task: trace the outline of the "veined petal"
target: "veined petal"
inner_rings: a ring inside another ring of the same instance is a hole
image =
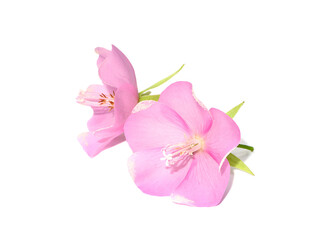
[[[165,161],[160,159],[163,157],[162,152],[160,147],[155,149],[145,150],[140,152],[136,152],[129,158],[128,163],[129,171],[135,183],[143,192],[151,195],[162,196],[169,196],[178,185],[179,185],[186,175],[189,169],[192,160],[187,161],[183,164],[176,168],[170,167],[166,167]]]
[[[98,60],[100,64],[99,69],[99,75],[104,84],[117,88],[126,83],[129,83],[137,89],[136,79],[134,70],[131,64],[124,54],[120,50],[114,46],[112,46],[112,51],[110,55],[106,57],[102,62]]]
[[[152,104],[149,108],[140,111],[136,113],[131,114],[127,120],[124,126],[124,130],[127,141],[133,152],[145,150],[155,148],[160,148],[164,147],[169,144],[176,144],[185,141],[187,136],[190,132],[189,128],[181,117],[173,110],[167,106],[161,103],[157,102]]]
[[[102,138],[94,136],[94,134],[90,132],[85,133],[81,134],[78,136],[78,140],[84,149],[90,157],[94,157],[102,151],[113,146],[122,142],[126,140],[123,134],[118,135],[114,135],[106,138]]]
[[[192,84],[188,82],[177,82],[172,84],[163,91],[160,96],[159,101],[160,102],[165,104],[177,112],[185,121],[191,130],[196,134],[202,134],[207,132],[211,126],[212,120],[209,112],[201,102],[197,99],[193,93],[192,88]]]
[[[177,187],[172,195],[172,199],[175,203],[187,205],[191,206],[204,207],[216,206],[220,203],[223,197],[228,184],[230,173],[230,166],[228,162],[229,161],[225,161],[220,171],[219,170],[219,166],[217,162],[213,160],[209,154],[205,152],[199,152],[194,155],[194,159],[188,173],[184,179],[178,187]]]
[[[232,118],[223,112],[214,108],[210,108],[210,112],[212,116],[213,122],[211,127],[205,138],[205,146],[206,150],[213,158],[218,164],[225,160],[226,156],[236,147],[237,147],[240,141],[241,137],[239,128]]]

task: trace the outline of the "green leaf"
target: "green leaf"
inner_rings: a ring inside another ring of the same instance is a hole
[[[180,68],[180,69],[176,71],[176,72],[165,78],[156,83],[148,88],[144,90],[139,93],[139,97],[140,96],[144,95],[142,94],[149,90],[153,89],[163,84],[169,80],[179,72],[184,66],[184,63]]]
[[[151,100],[158,101],[158,100],[160,96],[161,95],[142,95],[144,96],[140,96],[139,101],[139,102],[147,100]]]
[[[232,118],[234,118],[234,117],[237,113],[244,103],[243,101],[242,103],[238,105],[226,113],[226,114]]]
[[[244,162],[239,159],[239,158],[234,155],[235,154],[230,153],[227,157],[228,163],[229,161],[230,166],[241,170],[250,174],[254,176],[254,175],[250,169],[246,166]]]

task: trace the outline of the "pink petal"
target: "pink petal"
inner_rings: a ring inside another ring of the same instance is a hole
[[[111,56],[112,52],[106,49],[101,47],[97,47],[95,50],[96,53],[99,54],[98,61],[97,59],[97,64],[98,68],[100,67],[103,61],[107,58]]]
[[[165,104],[177,112],[185,121],[192,131],[196,134],[202,134],[209,130],[210,126],[211,126],[212,120],[209,112],[201,102],[195,98],[192,89],[192,84],[188,82],[177,82],[172,84],[161,93],[159,101],[160,102]]]
[[[123,134],[123,125],[115,125],[108,127],[99,129],[91,133],[94,135],[94,136],[100,139],[111,138],[115,136],[117,136]]]
[[[133,108],[132,113],[136,113],[138,112],[146,109],[153,105],[155,102],[156,104],[156,101],[150,100],[145,100],[140,102],[134,107],[134,110]]]
[[[209,109],[213,119],[212,126],[207,134],[205,138],[206,150],[218,164],[225,160],[226,156],[239,144],[241,137],[239,128],[232,118],[231,118],[226,114],[219,110],[214,108]]]
[[[117,91],[115,97],[114,112],[115,110],[115,125],[119,125],[123,126],[125,122],[138,102],[139,100],[138,92],[137,92],[136,88],[129,84],[123,84]]]
[[[84,149],[90,157],[94,157],[102,151],[113,146],[122,142],[126,140],[123,134],[117,135],[112,136],[107,138],[100,138],[93,135],[93,133],[88,132],[82,134],[78,136],[78,140]]]
[[[133,109],[138,102],[138,94],[134,87],[129,84],[123,84],[115,93],[114,110],[114,122],[112,126],[110,127],[99,129],[94,133],[95,136],[100,137],[105,137],[110,135],[111,134],[116,134],[123,133],[123,127],[125,122],[131,113]]]
[[[112,46],[112,54],[106,58],[103,62],[101,62],[99,69],[99,75],[104,84],[112,86],[117,88],[126,83],[128,83],[135,87],[137,89],[135,74],[134,70],[131,64],[124,54],[118,49],[114,46]]]
[[[109,94],[113,92],[108,91],[107,87],[103,85],[90,85],[87,89],[87,90],[80,93],[77,99],[78,103],[84,104],[92,107],[94,113],[92,117],[88,122],[87,124],[89,131],[94,131],[101,128],[105,128],[113,125],[114,121],[114,111],[109,108],[99,104],[99,99],[101,99],[101,94],[104,94],[105,96],[109,96]]]
[[[130,115],[125,124],[124,129],[126,138],[128,143],[134,152],[139,151],[160,147],[164,147],[169,144],[175,144],[180,143],[185,141],[189,131],[188,127],[184,121],[177,113],[167,106],[161,103],[157,102],[146,109]]]
[[[128,163],[129,171],[135,183],[143,192],[151,195],[162,196],[169,196],[178,185],[179,185],[186,175],[190,167],[191,161],[186,162],[186,164],[178,168],[170,167],[166,167],[165,161],[160,159],[163,157],[160,147],[155,149],[147,150],[135,153],[129,158]]]
[[[199,152],[194,155],[194,159],[188,173],[185,178],[178,187],[177,187],[172,195],[172,200],[176,203],[192,206],[203,207],[208,207],[218,205],[221,201],[223,197],[228,184],[230,172],[230,165],[226,160],[219,172],[219,166],[216,161],[213,160],[210,155],[205,152]]]
[[[87,124],[89,132],[90,131],[95,131],[100,129],[109,127],[113,125],[114,123],[114,110],[101,112],[99,109],[93,108],[94,112],[93,116],[91,118],[88,122]]]
[[[80,91],[80,92],[77,98],[77,102],[81,104],[93,107],[98,107],[102,109],[104,107],[99,104],[99,100],[101,99],[101,94],[109,95],[110,92],[108,90],[106,86],[100,85],[90,85],[87,89],[86,91]]]

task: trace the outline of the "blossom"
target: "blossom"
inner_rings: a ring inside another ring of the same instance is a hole
[[[123,129],[124,123],[134,107],[138,102],[138,93],[136,79],[134,70],[131,64],[124,54],[119,49],[112,45],[112,52],[103,48],[96,48],[96,51],[99,55],[97,62],[99,75],[102,81],[103,85],[90,85],[86,91],[81,91],[77,99],[78,103],[89,106],[93,109],[93,115],[87,124],[89,132],[79,135],[78,139],[83,148],[90,157],[94,157],[103,150],[113,146],[125,140]]]
[[[163,91],[158,101],[132,114],[127,120],[124,127],[126,139],[133,152],[128,161],[129,171],[136,185],[145,193],[157,196],[171,196],[174,203],[203,207],[215,206],[221,202],[228,184],[230,173],[230,166],[225,157],[240,143],[240,131],[237,125],[228,115],[217,109],[213,108],[209,110],[194,96],[191,83],[185,82],[176,82]]]

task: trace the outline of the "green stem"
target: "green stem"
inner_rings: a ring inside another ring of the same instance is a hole
[[[252,152],[254,151],[254,147],[242,144],[240,144],[236,147],[241,148],[248,150]]]
[[[144,92],[144,93],[140,95],[140,97],[143,96],[152,94],[151,93],[151,91],[146,91],[148,92]]]

